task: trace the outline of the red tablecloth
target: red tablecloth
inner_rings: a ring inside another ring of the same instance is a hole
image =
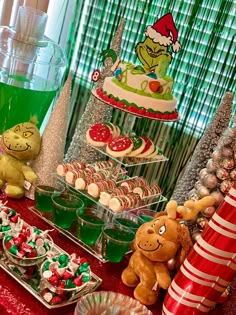
[[[57,315],[61,314],[66,315],[74,315],[75,304],[56,309],[48,309],[36,299],[32,295],[10,276],[0,268],[0,315],[48,315]],[[68,239],[63,235],[56,230],[53,236],[54,242],[69,253],[75,252],[82,256],[86,256],[90,262],[92,271],[100,277],[103,281],[98,290],[115,291],[132,297],[133,290],[125,286],[121,281],[120,277],[122,270],[127,266],[127,261],[126,257],[121,263],[103,263],[98,260]],[[20,200],[8,200],[8,206],[21,213],[23,219],[30,224],[36,226],[41,229],[50,229],[50,226],[27,208],[35,204],[32,201],[25,198]],[[153,315],[160,315],[163,296],[160,296],[159,302],[149,308],[153,313]],[[214,311],[211,312],[211,315],[223,314],[221,307],[217,307]]]

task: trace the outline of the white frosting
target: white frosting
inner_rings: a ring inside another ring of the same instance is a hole
[[[112,94],[114,97],[118,97],[120,100],[124,100],[135,104],[139,107],[143,107],[147,109],[153,109],[154,111],[165,112],[174,112],[177,101],[177,100],[174,96],[172,100],[167,100],[157,99],[150,97],[137,94],[124,89],[112,82],[112,77],[108,77],[104,79],[103,91],[108,94]],[[131,82],[129,82],[130,86]]]
[[[153,82],[157,82],[161,84],[163,91],[159,94],[164,94],[169,92],[172,91],[173,85],[173,80],[168,81],[162,78],[155,79],[151,77],[144,73],[137,74],[133,74],[131,70],[127,68],[127,64],[120,63],[119,66],[122,70],[121,82],[130,87],[141,92],[143,92],[153,94],[153,92],[150,88],[149,83]]]

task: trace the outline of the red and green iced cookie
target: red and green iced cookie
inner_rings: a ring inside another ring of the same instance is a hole
[[[128,154],[132,151],[133,147],[133,142],[129,137],[120,135],[120,136],[113,138],[108,144],[106,148],[106,152],[112,156],[115,157],[122,157]]]
[[[111,140],[113,135],[111,128],[105,123],[96,123],[90,127],[86,134],[86,138],[87,142],[88,143],[92,145],[97,147],[101,147],[103,146]]]
[[[150,139],[146,136],[141,136],[141,137],[145,142],[145,146],[143,150],[140,154],[136,155],[136,157],[141,158],[145,158],[151,154],[152,153],[153,153],[155,147],[154,144],[151,139]]]
[[[162,150],[157,146],[155,144],[154,149],[154,151],[149,155],[145,157],[148,159],[153,159],[160,160],[164,158]]]
[[[128,154],[127,155],[127,156],[132,157],[134,157],[141,153],[144,150],[145,146],[145,142],[143,138],[141,137],[136,136],[133,136],[129,138],[131,139],[133,143],[133,147],[132,151]]]

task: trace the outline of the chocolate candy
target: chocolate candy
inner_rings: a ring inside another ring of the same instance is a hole
[[[90,272],[90,265],[88,261],[84,258],[80,258],[75,254],[70,255],[65,254],[61,254],[61,255],[50,257],[44,263],[42,266],[42,281],[44,281],[44,287],[48,287],[40,292],[42,297],[51,305],[60,303],[73,297],[73,295],[77,293],[85,283],[89,281],[91,277]]]
[[[0,238],[3,238],[6,232],[8,231],[17,229],[18,231],[18,226],[20,227],[23,220],[21,219],[20,214],[16,213],[16,211],[10,208],[4,206],[0,208]]]
[[[21,232],[13,235],[6,235],[4,239],[4,245],[6,249],[12,254],[22,259],[18,259],[20,264],[24,264],[24,259],[27,259],[41,257],[46,254],[46,253],[50,248],[47,237],[45,237],[45,233],[36,228],[28,226],[24,226]],[[27,260],[26,264],[29,262]]]

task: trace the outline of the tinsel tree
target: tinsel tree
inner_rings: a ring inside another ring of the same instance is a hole
[[[228,92],[224,96],[215,114],[211,123],[207,127],[203,136],[199,141],[188,164],[187,165],[182,176],[179,181],[178,181],[172,196],[172,199],[176,200],[179,204],[183,204],[188,198],[189,192],[193,189],[195,184],[198,179],[200,170],[205,167],[207,162],[210,158],[212,153],[225,129],[228,127],[232,110],[233,94]]]
[[[80,160],[86,163],[92,163],[99,160],[104,159],[103,155],[99,152],[86,144],[85,140],[86,138],[86,132],[89,128],[92,125],[99,122],[110,121],[112,114],[112,107],[105,104],[91,93],[88,103],[84,112],[76,128],[71,142],[65,156],[65,162]],[[112,43],[111,49],[119,56],[121,45],[122,35],[125,21],[126,20],[122,19],[119,25]],[[105,78],[113,75],[111,68],[113,63],[111,58],[106,58],[104,62],[104,66],[101,71],[101,75],[100,79],[97,84],[97,87],[102,87]]]
[[[236,182],[236,132],[235,117],[233,118],[234,125],[226,129],[221,136],[210,158],[206,163],[204,167],[200,170],[197,181],[196,181],[193,189],[189,192],[188,197],[190,199],[200,199],[208,195],[215,197],[215,203],[213,206],[203,209],[192,223],[192,236],[195,241],[197,237],[204,229],[220,204],[231,188]]]
[[[55,178],[53,177],[53,173],[56,169],[58,164],[63,162],[66,139],[66,133],[68,121],[68,112],[70,99],[71,85],[71,76],[70,73],[61,91],[57,101],[53,110],[51,114],[42,136],[41,149],[39,154],[32,164],[32,167],[38,176],[38,183],[45,185],[52,186],[54,185]],[[33,199],[34,190],[33,186],[30,191],[25,195],[30,198]]]

